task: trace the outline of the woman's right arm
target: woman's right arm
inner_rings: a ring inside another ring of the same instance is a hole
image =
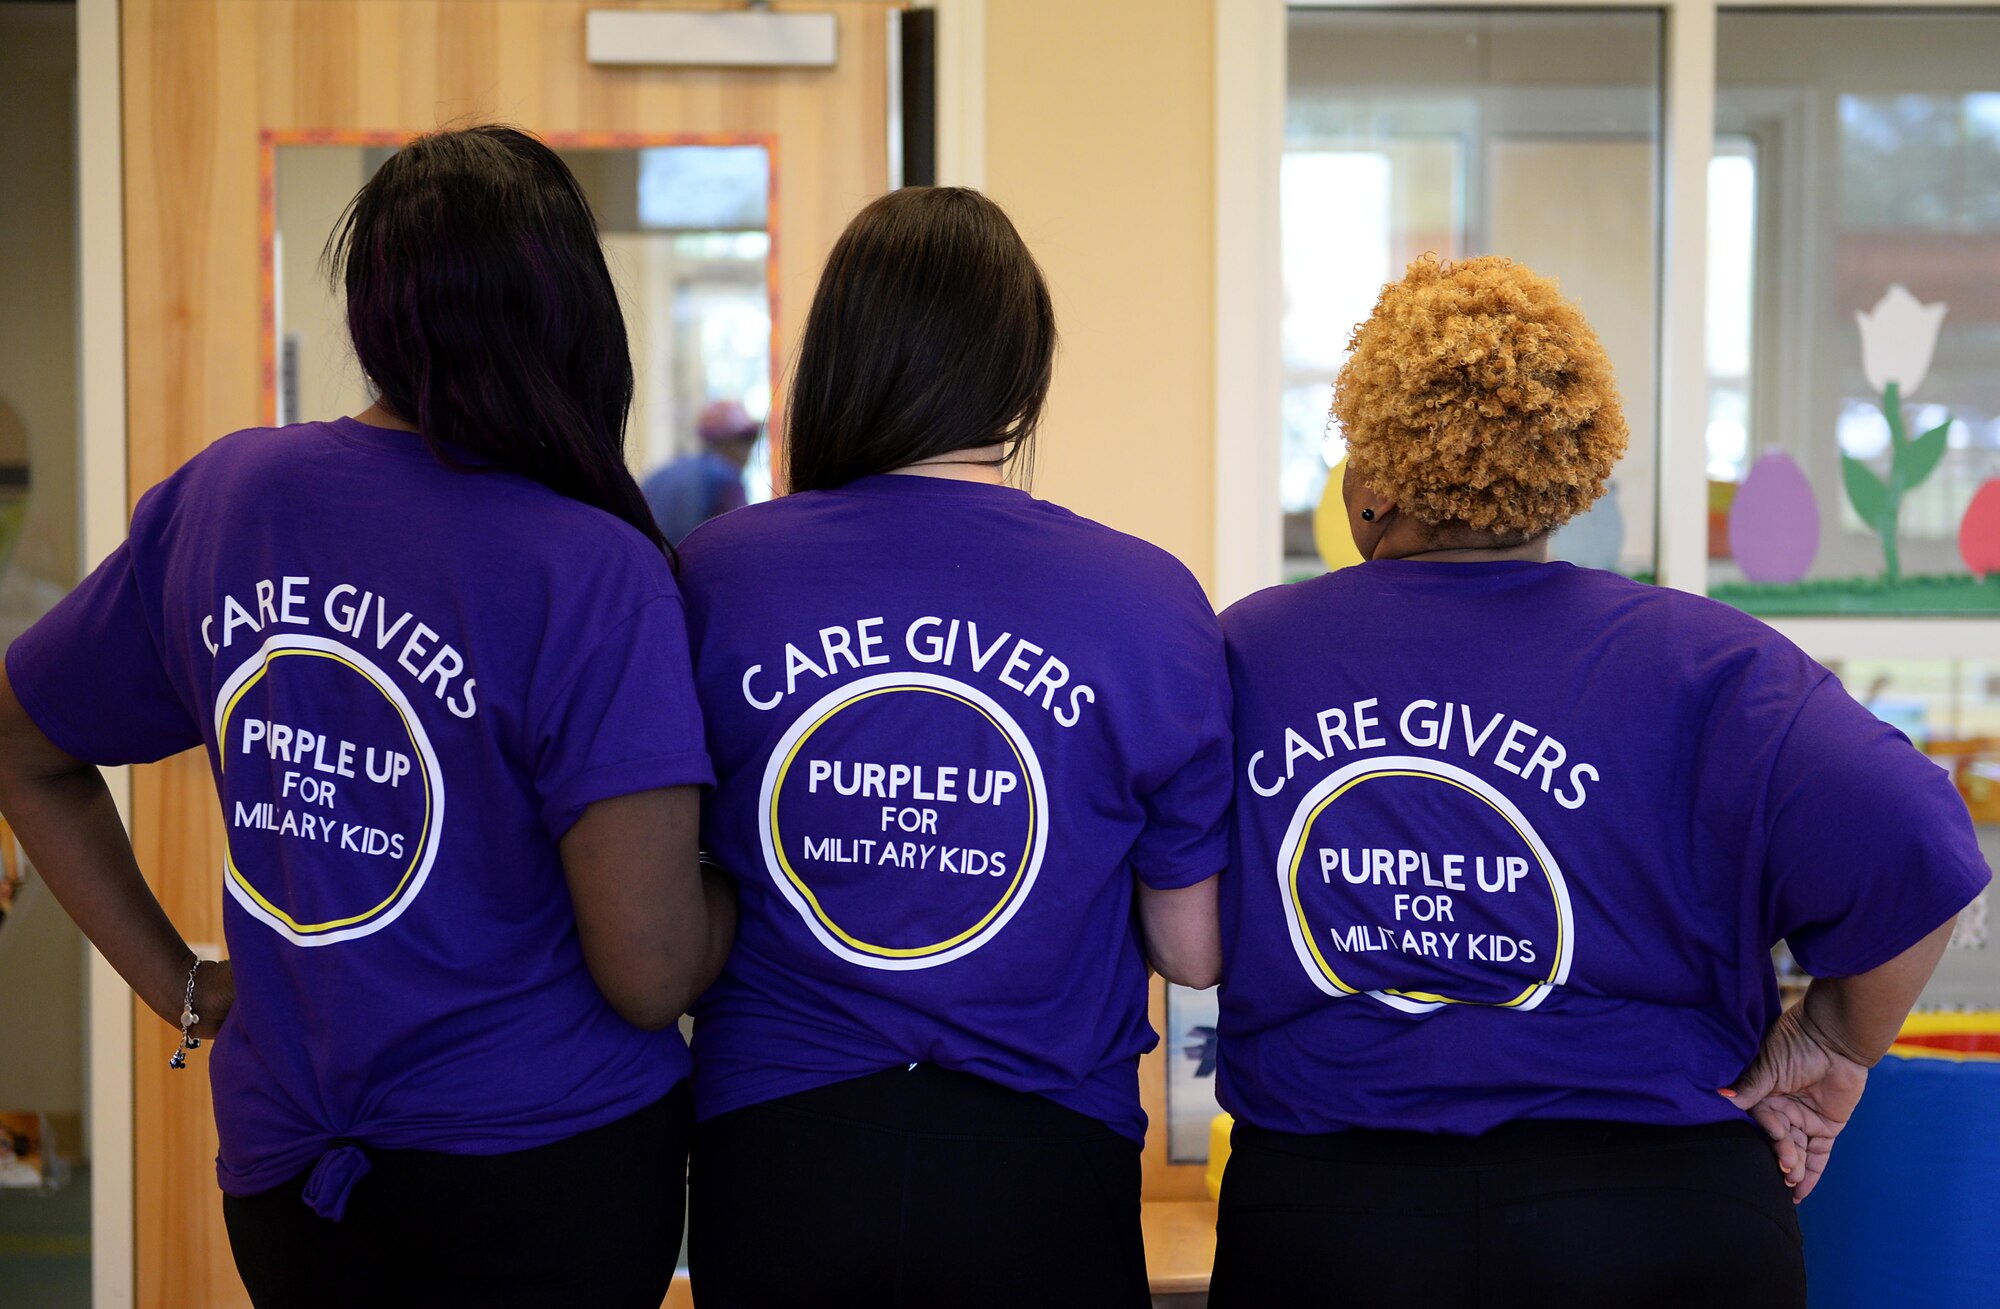
[[[22,706],[4,672],[0,670],[0,805],[39,875],[86,936],[157,1015],[177,1027],[194,956],[144,880],[113,799],[96,767],[68,755],[45,735]],[[214,1036],[234,999],[233,980],[226,965],[200,970],[195,1007],[202,1021],[193,1029],[197,1036]]]
[[[659,1030],[674,1024],[721,972],[734,934],[736,915],[735,887],[725,872],[699,859],[700,787],[681,786],[639,792],[590,803],[560,841],[560,849],[586,963],[601,992],[623,1018],[642,1029]]]
[[[1768,940],[1784,940],[1803,969],[1815,978],[1801,1002],[1773,1021],[1748,1069],[1722,1093],[1746,1110],[1771,1139],[1796,1201],[1811,1192],[1865,1084],[1867,1071],[1884,1055],[1939,961],[1958,913],[1990,879],[1963,801],[1942,770],[1842,689],[1837,679],[1823,674],[1785,729],[1762,800],[1767,817],[1763,892]]]
[[[1941,958],[1956,920],[1954,916],[1887,963],[1851,977],[1814,979],[1800,1003],[1783,1013],[1767,1031],[1755,1060],[1733,1086],[1720,1092],[1747,1112],[1772,1141],[1795,1203],[1809,1195],[1825,1168],[1834,1139],[1846,1124],[1863,1092],[1869,1071],[1888,1051]]]

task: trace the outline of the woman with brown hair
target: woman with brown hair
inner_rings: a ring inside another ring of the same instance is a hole
[[[787,496],[711,520],[684,542],[682,582],[717,783],[704,812],[705,843],[740,878],[741,926],[725,972],[695,1011],[697,1139],[692,1166],[690,1257],[703,1309],[802,1305],[1146,1305],[1139,1220],[1141,1112],[1136,1059],[1157,1042],[1147,1020],[1147,961],[1174,979],[1207,986],[1219,968],[1214,877],[1227,858],[1227,693],[1219,630],[1196,581],[1164,552],[1004,484],[1026,461],[1049,386],[1056,340],[1050,295],[1034,259],[1000,208],[974,191],[947,188],[895,191],[862,210],[833,249],[809,314],[786,410]]]
[[[1812,1190],[1842,1124],[1940,955],[1954,915],[1988,880],[1964,807],[1940,770],[1850,698],[1830,673],[1755,619],[1710,601],[1549,560],[1549,536],[1602,495],[1627,433],[1608,359],[1581,313],[1549,281],[1503,259],[1425,260],[1384,290],[1336,384],[1334,410],[1349,443],[1344,496],[1361,565],[1246,599],[1223,615],[1235,701],[1237,826],[1224,918],[1218,1094],[1237,1121],[1220,1206],[1212,1305],[1515,1305],[1804,1305],[1804,1273],[1792,1203]],[[1769,952],[1780,939],[1816,978],[1801,1005],[1780,1015]]]

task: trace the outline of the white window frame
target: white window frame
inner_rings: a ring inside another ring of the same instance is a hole
[[[1717,15],[1720,10],[1827,9],[2000,12],[1993,0],[1769,0],[1720,6],[1715,0],[1447,0],[1215,0],[1215,599],[1219,607],[1281,580],[1282,519],[1279,495],[1282,294],[1278,178],[1284,138],[1288,9],[1579,9],[1656,12],[1664,17],[1659,457],[1657,570],[1661,584],[1704,595],[1708,583],[1706,438],[1708,381],[1705,358],[1707,173],[1714,137]],[[1781,617],[1765,620],[1816,658],[1989,658],[2000,651],[2000,616]]]
[[[81,565],[91,569],[125,540],[129,489],[127,466],[121,49],[119,0],[80,0],[77,9],[77,139],[79,326],[78,416],[80,448]],[[135,1296],[133,997],[129,987],[98,951],[86,945],[86,1111],[91,1149],[91,1302],[96,1309],[128,1309]],[[103,770],[120,814],[130,823],[129,769]]]

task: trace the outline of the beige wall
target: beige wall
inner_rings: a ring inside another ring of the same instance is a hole
[[[1037,459],[1035,493],[1163,546],[1181,558],[1207,586],[1213,584],[1213,17],[1211,0],[994,0],[986,5],[987,190],[1013,217],[1050,277],[1063,344]]]
[[[1214,592],[1214,251],[1213,14],[1210,0],[989,0],[986,9],[986,189],[1012,216],[1049,277],[1063,341],[1032,483],[1036,494],[1167,548]],[[1141,1066],[1142,1099],[1154,1125],[1146,1152],[1144,1192],[1149,1199],[1189,1199],[1203,1194],[1199,1168],[1166,1166],[1163,1053],[1157,1049]],[[1155,982],[1152,1021],[1165,1030],[1160,985]]]

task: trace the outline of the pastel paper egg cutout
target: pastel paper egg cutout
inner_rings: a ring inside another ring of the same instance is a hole
[[[1981,580],[2000,571],[2000,478],[1992,478],[1982,484],[1970,501],[1959,530],[1959,550],[1968,570]]]
[[[1788,454],[1774,450],[1758,460],[1740,486],[1729,512],[1729,534],[1734,556],[1745,577],[1752,582],[1790,584],[1804,579],[1817,553],[1820,535],[1820,517],[1813,491],[1802,470]]]
[[[1614,485],[1584,513],[1573,519],[1555,533],[1551,551],[1553,557],[1582,567],[1612,571],[1617,570],[1625,534],[1625,524]]]

